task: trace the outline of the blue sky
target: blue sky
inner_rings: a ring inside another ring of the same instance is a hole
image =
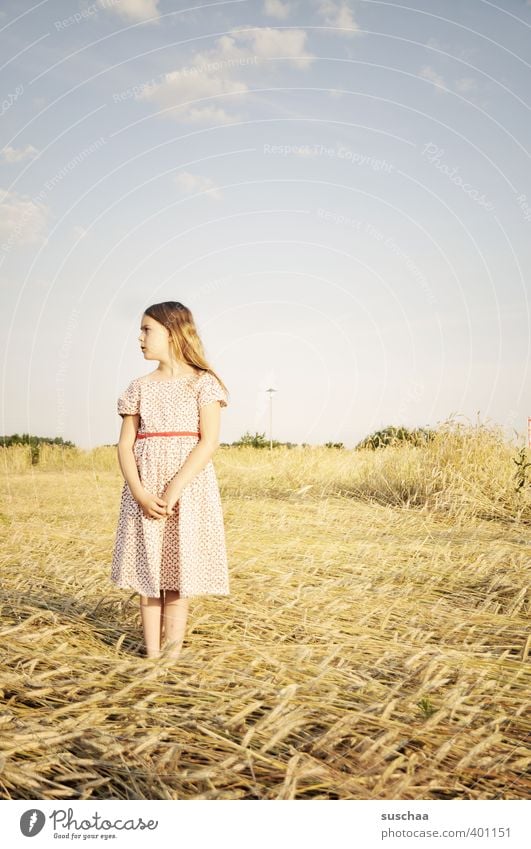
[[[433,426],[449,417],[492,422],[523,434],[531,411],[529,281],[531,232],[530,123],[531,4],[525,0],[407,3],[331,0],[187,3],[144,0],[24,3],[7,1],[0,12],[2,79],[0,176],[0,275],[2,298],[2,431],[64,437],[85,448],[117,441],[120,424],[115,399],[131,379],[155,368],[138,351],[137,334],[143,308],[163,300],[180,300],[192,310],[210,361],[230,389],[230,405],[222,413],[222,441],[234,441],[246,431],[269,433],[269,387],[274,387],[273,438],[315,444],[340,440],[350,447],[367,434],[385,425]]]

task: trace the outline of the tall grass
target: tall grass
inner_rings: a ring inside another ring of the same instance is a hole
[[[406,444],[374,450],[336,450],[323,447],[260,449],[249,447],[221,447],[216,454],[216,466],[222,474],[225,492],[230,496],[254,497],[257,493],[278,498],[305,496],[306,501],[334,495],[398,507],[418,508],[464,520],[471,518],[498,519],[505,522],[529,523],[531,519],[531,486],[529,482],[520,491],[516,485],[516,448],[504,440],[501,428],[472,427],[451,421],[441,426],[427,445],[417,447]],[[116,473],[117,459],[115,446],[100,447],[90,451],[44,444],[40,448],[39,463],[33,466],[29,446],[0,447],[0,465],[6,475],[39,470],[47,472],[90,472],[98,482],[98,472]]]
[[[448,426],[423,448],[403,446],[360,452],[320,448],[267,450],[219,448],[214,460],[223,500],[231,579],[230,598],[200,597],[192,600],[185,646],[177,662],[144,658],[136,593],[114,589],[108,578],[122,483],[113,446],[86,452],[43,446],[36,466],[21,447],[0,450],[4,477],[0,518],[2,575],[0,789],[1,798],[179,798],[528,799],[531,761],[529,587],[531,543],[529,485],[515,488],[515,451],[494,430]]]

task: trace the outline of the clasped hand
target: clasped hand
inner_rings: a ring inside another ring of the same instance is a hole
[[[138,501],[143,510],[144,514],[150,518],[160,519],[161,518],[167,518],[174,514],[174,508],[181,495],[181,491],[176,487],[169,484],[163,494],[163,497],[159,497],[150,493],[145,489]]]

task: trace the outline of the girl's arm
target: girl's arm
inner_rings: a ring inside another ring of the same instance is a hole
[[[191,451],[180,469],[167,486],[167,490],[174,494],[180,494],[189,482],[208,464],[219,445],[220,421],[220,406],[219,401],[214,401],[200,407],[200,428],[201,438]]]
[[[133,448],[139,425],[140,414],[126,414],[124,416],[118,444],[118,457],[121,470],[133,497],[142,509],[145,516],[154,519],[160,519],[167,517],[167,504],[165,500],[147,491],[140,480]]]
[[[139,425],[140,415],[136,414],[134,415],[124,415],[123,419],[117,448],[119,463],[122,474],[128,485],[132,495],[138,501],[144,493],[144,488],[140,479],[133,450]]]

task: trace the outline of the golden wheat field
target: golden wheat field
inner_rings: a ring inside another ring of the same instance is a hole
[[[309,448],[263,450],[221,446],[214,457],[224,510],[232,596],[192,599],[183,651],[177,660],[144,658],[138,596],[110,585],[109,574],[122,480],[113,446],[88,452],[44,446],[37,466],[25,447],[2,448],[1,636],[2,670],[0,796],[12,799],[527,799],[531,789],[530,634],[531,486],[515,487],[516,449],[490,428],[445,426],[426,447],[397,446],[373,451]]]

